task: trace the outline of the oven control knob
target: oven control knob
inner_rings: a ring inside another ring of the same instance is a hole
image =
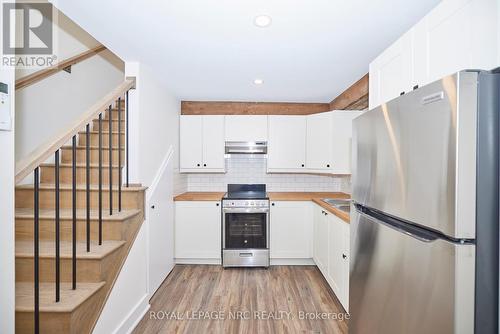
[[[248,206],[249,204],[249,202],[244,202],[246,203],[244,204]]]
[[[244,240],[245,245],[248,241],[246,240]]]
[[[255,202],[250,202],[251,207],[252,206],[255,206]]]

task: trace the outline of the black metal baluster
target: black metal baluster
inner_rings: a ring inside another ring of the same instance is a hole
[[[118,100],[118,122],[119,126],[118,133],[118,211],[121,212],[122,206],[121,182],[122,178],[121,165],[122,160],[121,149],[121,97],[119,97]]]
[[[126,96],[126,111],[125,109],[126,115],[126,186],[129,187],[129,92],[127,89]],[[119,127],[121,127],[121,124],[119,124]]]
[[[102,114],[103,113],[99,114],[99,146],[98,150],[99,170],[99,178],[98,182],[99,192],[98,196],[99,206],[99,245],[102,245]]]
[[[109,136],[108,134],[109,141],[108,145],[109,153],[109,184],[109,212],[111,216],[113,212],[113,203],[112,182],[112,152],[112,107],[110,104],[109,109]]]
[[[60,302],[60,181],[59,168],[60,164],[59,153],[59,149],[55,153],[55,275],[56,297],[56,302]]]
[[[37,167],[34,171],[34,321],[35,333],[39,334],[39,325],[40,321],[39,312],[39,168]]]
[[[76,213],[77,205],[76,182],[76,135],[74,135],[72,139],[72,289],[75,290],[76,288],[76,231],[77,217]]]
[[[86,248],[87,252],[90,252],[90,124],[87,124],[86,127]]]

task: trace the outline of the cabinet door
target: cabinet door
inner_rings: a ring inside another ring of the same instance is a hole
[[[221,211],[220,202],[204,201],[187,201],[185,202],[176,202],[175,213],[175,258],[205,259],[221,259]]]
[[[332,113],[328,112],[324,113],[314,114],[307,117],[306,153],[306,166],[308,170],[317,171],[327,171],[331,169],[332,163]]]
[[[342,253],[343,261],[343,268],[342,272],[343,278],[343,301],[342,303],[346,311],[349,312],[349,278],[350,270],[349,266],[350,256],[350,225],[342,221],[343,231],[343,255]]]
[[[344,287],[343,280],[344,279],[343,272],[344,267],[343,264],[343,243],[344,237],[342,225],[343,223],[338,218],[333,215],[329,215],[328,218],[329,229],[328,234],[329,251],[328,252],[328,275],[327,279],[332,289],[342,304],[343,302],[344,292],[343,285]]]
[[[201,169],[202,163],[202,122],[203,116],[185,115],[180,115],[180,169],[190,170]]]
[[[352,120],[356,117],[363,113],[359,111],[334,111],[332,114],[332,141],[333,145],[332,152],[332,164],[331,173],[336,174],[351,174],[352,139]]]
[[[269,172],[278,171],[299,171],[305,169],[306,159],[306,116],[269,116],[269,136],[268,149],[267,168]]]
[[[328,273],[328,240],[329,236],[328,229],[328,221],[326,211],[319,206],[315,206],[315,217],[314,222],[315,226],[314,231],[314,237],[313,241],[314,247],[314,260],[316,264],[324,276],[327,277]]]
[[[204,170],[213,172],[217,171],[224,172],[225,168],[224,147],[225,147],[224,138],[224,116],[214,115],[203,116],[203,164],[202,166]]]
[[[500,65],[499,32],[500,3],[496,0],[457,0],[455,1],[443,1],[415,26],[415,82],[421,86],[458,71],[466,69],[479,69],[490,70]]]
[[[272,202],[270,214],[270,246],[271,258],[311,258],[312,231],[313,227],[310,220],[310,202],[277,201],[279,202]]]
[[[226,116],[225,127],[225,141],[268,141],[268,116],[258,115],[253,115],[249,116],[245,115],[230,115]]]
[[[407,92],[412,89],[413,77],[413,31],[411,30],[405,34],[386,50],[370,64],[369,69],[370,80],[369,81],[369,108],[372,109],[379,105],[397,97],[403,92]]]

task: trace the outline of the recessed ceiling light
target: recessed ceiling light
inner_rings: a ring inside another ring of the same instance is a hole
[[[271,25],[272,21],[271,17],[267,15],[258,15],[260,16],[256,16],[254,20],[254,24],[258,27],[265,28],[263,27],[267,27]]]
[[[263,84],[264,81],[261,79],[255,79],[254,82],[254,84],[259,85]]]

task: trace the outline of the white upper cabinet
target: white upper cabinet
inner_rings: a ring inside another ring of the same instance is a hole
[[[371,109],[400,95],[411,90],[413,81],[413,32],[409,31],[399,39],[372,62],[369,67],[369,108]]]
[[[458,71],[469,69],[489,70],[500,66],[500,0],[444,0],[419,22],[378,57],[370,64],[369,99],[369,108],[371,109],[396,97],[402,92],[408,92],[416,86],[422,86]]]
[[[299,172],[305,170],[306,158],[306,116],[269,116],[269,132],[268,151],[267,168],[269,172],[291,171],[295,171]]]
[[[323,172],[327,172],[331,169],[332,163],[333,146],[332,135],[332,131],[333,127],[332,122],[332,113],[329,112],[325,113],[320,113],[307,116],[306,155],[306,168],[311,171]]]
[[[463,69],[477,69],[490,70],[500,65],[499,30],[500,2],[496,0],[457,0],[453,1],[443,1],[415,26],[415,83],[421,86]]]
[[[181,115],[180,120],[180,172],[191,172],[202,173],[207,172],[211,173],[220,172],[225,172],[224,147],[224,116],[209,116]]]
[[[242,141],[246,142],[251,141],[268,141],[268,116],[262,115],[227,115],[225,123],[225,141]]]
[[[362,111],[342,111],[341,110],[332,112],[332,164],[330,169],[330,173],[335,174],[351,174],[352,138],[352,125],[353,119],[362,114]]]

